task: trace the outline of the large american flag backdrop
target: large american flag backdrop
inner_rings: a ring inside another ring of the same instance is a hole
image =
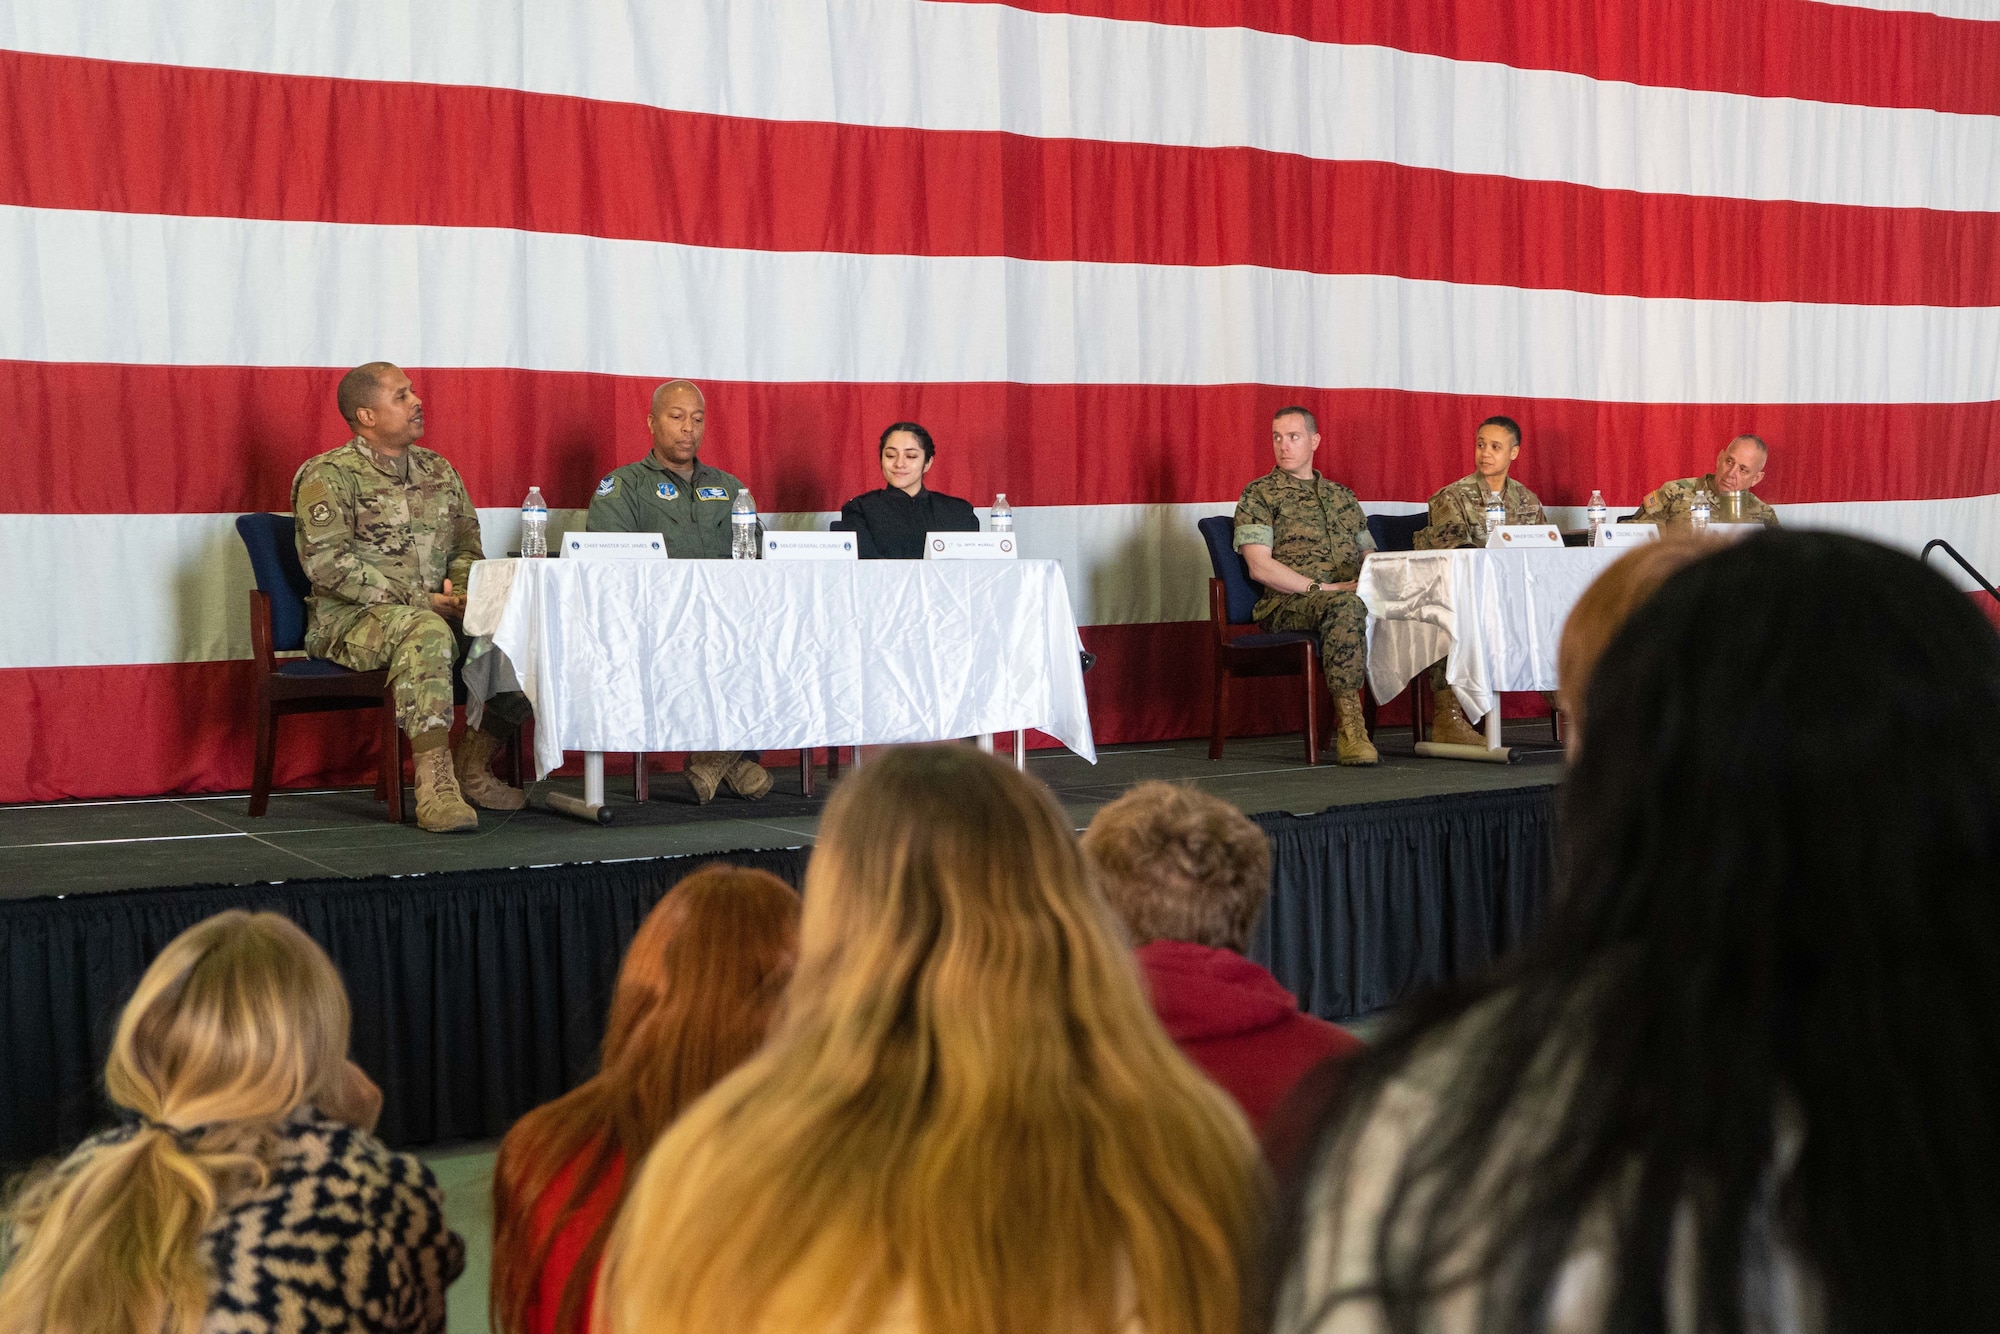
[[[1506,411],[1527,428],[1518,474],[1554,506],[1580,506],[1594,486],[1625,507],[1661,480],[1704,470],[1729,434],[1756,430],[1773,445],[1766,493],[1793,523],[1838,524],[1910,546],[1937,534],[2000,569],[2000,27],[1992,0],[1834,4],[1784,0],[1017,0],[1008,4],[915,0],[16,0],[0,10],[0,413],[9,443],[0,529],[0,801],[241,787],[250,773],[247,564],[231,526],[236,512],[284,508],[296,464],[346,437],[332,402],[340,370],[379,357],[408,367],[429,404],[430,444],[459,466],[498,546],[528,485],[575,509],[609,467],[642,454],[650,386],[688,375],[708,390],[707,458],[747,479],[764,508],[803,524],[878,481],[873,440],[891,419],[920,419],[941,442],[933,483],[981,504],[1008,492],[1028,551],[1061,558],[1099,668],[1089,680],[1101,740],[1196,734],[1206,725],[1205,564],[1193,525],[1269,466],[1268,414],[1294,400],[1317,408],[1327,437],[1320,464],[1376,508],[1409,509],[1468,468],[1472,425]],[[341,721],[289,723],[280,782],[354,778],[370,760]]]

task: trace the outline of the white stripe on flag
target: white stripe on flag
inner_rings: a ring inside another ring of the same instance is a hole
[[[0,638],[0,668],[68,667],[201,661],[249,657],[246,595],[253,581],[231,514],[0,515],[0,586],[8,589],[9,632]],[[1061,561],[1079,624],[1129,624],[1206,619],[1209,562],[1195,524],[1201,516],[1232,513],[1233,500],[1190,504],[1030,507],[1015,510],[1018,535],[1027,556]],[[1792,527],[1826,527],[1859,533],[1914,552],[1930,537],[1944,536],[1990,577],[2000,577],[2000,495],[1964,499],[1781,506],[1783,520]],[[497,555],[516,547],[518,510],[480,510],[485,549]],[[764,516],[773,526],[823,528],[833,514]],[[581,521],[581,511],[556,511],[551,521],[558,534]],[[1369,502],[1369,512],[1421,511],[1421,503]],[[1581,510],[1558,510],[1557,519],[1580,525]],[[1937,566],[1963,588],[1972,585],[1939,560]]]
[[[741,251],[508,230],[282,222],[0,207],[0,254],[11,264],[12,318],[0,324],[0,357],[38,362],[340,367],[382,357],[413,367],[495,367],[766,382],[1008,382],[1046,384],[1262,384],[1612,401],[1701,403],[1982,402],[2000,399],[2000,308],[1931,308],[1655,299],[1254,268],[1058,263],[1007,259]]]
[[[731,116],[1196,146],[1244,146],[1327,159],[1380,160],[1457,172],[1565,181],[1607,189],[1944,210],[2000,211],[2000,118],[1633,85],[1366,46],[1333,45],[1239,28],[1181,26],[1032,13],[996,4],[932,4],[919,0],[651,0],[523,0],[507,22],[476,0],[384,3],[362,0],[274,6],[263,0],[19,0],[0,8],[0,47],[107,59],[302,75],[500,87]]]

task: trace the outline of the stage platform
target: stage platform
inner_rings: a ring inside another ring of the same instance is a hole
[[[800,796],[796,771],[778,770],[778,789],[764,801],[694,805],[678,775],[655,779],[653,802],[631,802],[629,781],[613,781],[614,823],[598,828],[542,810],[484,816],[478,834],[441,836],[387,824],[367,789],[274,795],[268,817],[247,819],[242,796],[0,807],[0,1043],[10,1074],[0,1085],[0,1168],[58,1150],[107,1120],[98,1082],[115,1017],[153,955],[180,930],[227,907],[285,912],[322,943],[345,978],[355,1015],[353,1053],[384,1088],[383,1136],[406,1148],[496,1138],[524,1111],[558,1095],[592,1072],[606,1005],[624,949],[644,916],[678,879],[713,857],[762,868],[800,885],[824,801]],[[1157,778],[1193,782],[1248,811],[1273,843],[1273,896],[1249,947],[1312,1012],[1337,1021],[1375,1014],[1420,988],[1466,974],[1518,945],[1536,926],[1554,871],[1554,795],[1562,764],[1553,751],[1506,765],[1415,758],[1407,731],[1379,737],[1385,762],[1371,770],[1303,765],[1297,736],[1236,740],[1216,763],[1200,741],[1108,748],[1095,768],[1062,751],[1036,752],[1029,770],[1051,786],[1077,825],[1134,783]],[[1508,730],[1510,744],[1548,741],[1544,720]]]
[[[724,794],[705,807],[697,804],[680,774],[653,773],[651,802],[634,802],[628,775],[606,782],[614,821],[598,828],[535,806],[517,813],[483,812],[477,833],[442,836],[388,823],[368,788],[273,793],[267,816],[251,819],[243,794],[0,807],[0,899],[198,885],[243,885],[313,878],[359,878],[672,856],[810,845],[829,788],[822,765],[816,798],[801,797],[796,765],[773,764],[775,791],[755,804]],[[1030,752],[1029,772],[1050,786],[1081,829],[1095,809],[1138,782],[1156,778],[1191,782],[1251,813],[1312,813],[1336,806],[1550,784],[1561,770],[1555,754],[1529,756],[1506,765],[1415,758],[1407,729],[1385,729],[1378,741],[1384,763],[1369,770],[1305,765],[1297,735],[1233,740],[1220,761],[1209,761],[1202,739],[1107,747],[1094,767],[1062,748]],[[1532,720],[1507,729],[1511,744],[1549,744],[1548,721]],[[530,788],[531,798],[551,789],[581,795],[581,780],[557,778]]]

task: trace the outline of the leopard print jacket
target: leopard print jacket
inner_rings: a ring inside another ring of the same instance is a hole
[[[268,1156],[269,1177],[262,1189],[225,1199],[200,1240],[211,1274],[210,1303],[202,1334],[362,1334],[377,1331],[437,1333],[446,1328],[446,1289],[465,1269],[464,1243],[444,1223],[442,1192],[430,1170],[412,1155],[392,1151],[371,1134],[322,1117],[308,1106],[282,1124]],[[131,1137],[136,1129],[126,1125],[84,1141],[58,1171],[74,1170],[95,1153]]]

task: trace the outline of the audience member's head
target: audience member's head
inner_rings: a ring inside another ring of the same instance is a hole
[[[1698,560],[1669,578],[1614,637],[1585,690],[1587,734],[1562,796],[1562,888],[1537,939],[1509,968],[1420,1005],[1361,1066],[1350,1112],[1333,1137],[1278,1326],[1309,1329],[1346,1300],[1366,1304],[1393,1329],[1444,1328],[1973,1330],[1991,1324],[1990,1275],[2000,1259],[2000,817],[2000,640],[1966,598],[1911,558],[1846,536],[1768,533]]]
[[[1156,940],[1176,940],[1242,952],[1270,890],[1271,856],[1268,838],[1256,824],[1230,803],[1189,786],[1150,781],[1133,788],[1095,813],[1081,843],[1098,872],[1100,886],[1139,947]]]
[[[290,920],[276,914],[229,911],[193,926],[169,943],[146,971],[117,1023],[103,1077],[110,1101],[136,1122],[136,1131],[27,1186],[12,1214],[22,1242],[0,1282],[0,1330],[75,1334],[130,1331],[194,1334],[208,1312],[211,1274],[199,1247],[201,1234],[227,1195],[264,1175],[261,1149],[277,1125],[307,1103],[338,1103],[348,1076],[349,1008],[343,984],[324,952]]]
[[[899,748],[845,781],[830,802],[808,871],[799,965],[771,1043],[670,1128],[647,1161],[606,1253],[597,1317],[609,1331],[872,1329],[884,1324],[960,1332],[1118,1328],[1130,1316],[1155,1334],[1236,1328],[1242,1251],[1256,1226],[1259,1196],[1253,1150],[1240,1114],[1176,1052],[1152,1016],[1110,911],[1093,887],[1070,829],[1047,792],[1009,766],[966,746]]]
[[[525,1115],[508,1134],[495,1163],[492,1307],[495,1328],[508,1334],[545,1328],[579,1334],[587,1327],[595,1270],[628,1183],[627,1173],[678,1114],[761,1045],[797,955],[800,897],[768,872],[717,864],[696,871],[673,887],[641,924],[624,959],[612,999],[597,1075],[564,1097]]]
[[[1678,539],[1644,544],[1628,552],[1603,571],[1579,597],[1564,625],[1557,654],[1558,681],[1557,704],[1566,718],[1565,746],[1573,757],[1581,740],[1586,687],[1607,646],[1629,618],[1672,574],[1716,548],[1716,544],[1690,539]]]

